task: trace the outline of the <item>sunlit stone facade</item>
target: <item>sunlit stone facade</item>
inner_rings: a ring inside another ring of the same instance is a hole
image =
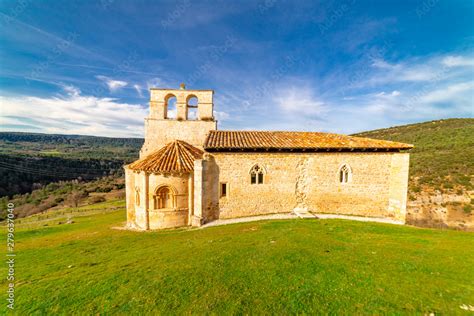
[[[325,213],[387,218],[405,222],[406,211],[409,155],[407,151],[411,145],[330,134],[314,133],[291,133],[274,135],[269,133],[234,132],[240,137],[233,139],[231,134],[216,134],[217,124],[213,115],[213,90],[186,90],[183,85],[180,89],[151,89],[150,114],[145,121],[145,141],[138,161],[125,167],[126,179],[127,224],[131,228],[143,230],[190,226],[198,226],[214,220],[279,213],[295,213],[299,215]],[[176,96],[176,117],[170,118],[168,114],[169,100]],[[197,109],[197,115],[192,119],[187,115],[190,108]],[[191,98],[198,99],[197,106],[188,106]],[[163,150],[166,145],[174,150]],[[211,143],[209,134],[215,138]],[[159,154],[151,155],[161,149]],[[179,144],[171,145],[176,140]]]

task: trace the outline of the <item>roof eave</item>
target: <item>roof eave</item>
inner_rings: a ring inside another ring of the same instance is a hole
[[[398,152],[404,150],[409,150],[413,148],[413,147],[350,147],[328,147],[306,148],[297,147],[293,148],[273,147],[204,147],[204,150],[208,152]]]

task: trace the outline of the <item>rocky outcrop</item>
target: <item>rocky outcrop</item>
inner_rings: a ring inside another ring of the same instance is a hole
[[[415,196],[415,199],[408,200],[407,209],[407,224],[426,227],[443,228],[452,228],[462,230],[474,231],[474,212],[466,210],[466,206],[470,205],[473,192],[469,192],[464,194],[444,193],[437,191],[422,191]]]

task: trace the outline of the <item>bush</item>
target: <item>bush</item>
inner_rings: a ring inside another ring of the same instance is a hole
[[[413,192],[418,193],[421,191],[421,187],[419,186],[414,186],[412,189]]]
[[[105,197],[101,195],[95,195],[97,196],[92,196],[89,200],[90,203],[93,204],[104,202],[106,201]]]
[[[64,198],[62,197],[59,197],[55,198],[54,202],[57,204],[58,204],[64,201]]]
[[[101,187],[97,188],[96,192],[107,193],[113,190],[113,186],[103,186],[105,187]]]
[[[444,184],[443,182],[443,187],[446,189],[451,189],[453,188],[453,184],[449,182],[445,182]]]
[[[466,213],[471,213],[472,209],[472,205],[468,204],[463,207],[463,211]]]

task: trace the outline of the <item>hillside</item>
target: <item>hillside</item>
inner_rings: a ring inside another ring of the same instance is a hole
[[[445,227],[450,227],[462,229],[474,226],[474,134],[474,119],[447,119],[376,130],[357,134],[354,136],[359,136],[410,143],[415,145],[410,156],[410,169],[408,215],[408,222],[415,225]]]
[[[474,119],[448,119],[382,129],[356,134],[358,136],[402,142],[414,144],[415,148],[411,151],[410,168],[410,186],[413,191],[418,191],[420,185],[427,185],[435,189],[442,191],[455,189],[466,191],[473,190],[474,186],[473,178],[474,172]]]
[[[91,206],[44,213],[17,221],[15,236],[18,241],[15,248],[16,258],[15,312],[21,314],[278,314],[440,314],[455,315],[464,313],[468,315],[474,295],[474,234],[465,232],[427,229],[376,223],[355,222],[340,220],[295,220],[263,221],[198,229],[181,229],[146,233],[112,229],[124,225],[125,217],[124,202],[112,201]],[[7,276],[8,265],[1,265],[0,273]],[[5,241],[6,229],[2,229],[2,237]],[[7,280],[3,278],[2,284],[6,286]]]
[[[105,184],[89,185],[81,183],[103,177],[119,179],[123,176],[122,165],[136,158],[144,139],[110,138],[85,136],[18,133],[0,133],[0,196],[28,193],[35,189],[40,189],[30,194],[15,196],[14,202],[18,205],[30,204],[19,209],[22,214],[30,214],[57,204],[64,205],[63,201],[70,199],[63,190],[51,191],[45,188],[48,183],[72,180],[77,182],[68,184],[69,193],[86,192],[91,193],[91,187],[121,188],[120,181],[106,180]],[[462,229],[473,227],[474,205],[473,193],[474,183],[474,119],[448,119],[376,130],[357,134],[359,136],[412,143],[416,146],[411,152],[408,208],[409,212],[409,223],[416,225],[444,227],[451,227]],[[48,199],[48,194],[55,195],[57,200]],[[6,203],[7,199],[0,199],[0,205]]]
[[[26,193],[53,182],[72,180],[76,179],[89,181],[108,176],[122,177],[123,173],[122,167],[124,163],[132,161],[138,157],[138,152],[144,139],[128,138],[113,138],[71,135],[56,135],[25,133],[0,132],[0,197]]]
[[[72,159],[98,159],[130,161],[136,158],[137,154],[143,143],[143,139],[139,138],[116,138],[76,135],[47,134],[33,133],[7,132],[0,132],[0,154],[13,155],[42,156],[51,156]]]

